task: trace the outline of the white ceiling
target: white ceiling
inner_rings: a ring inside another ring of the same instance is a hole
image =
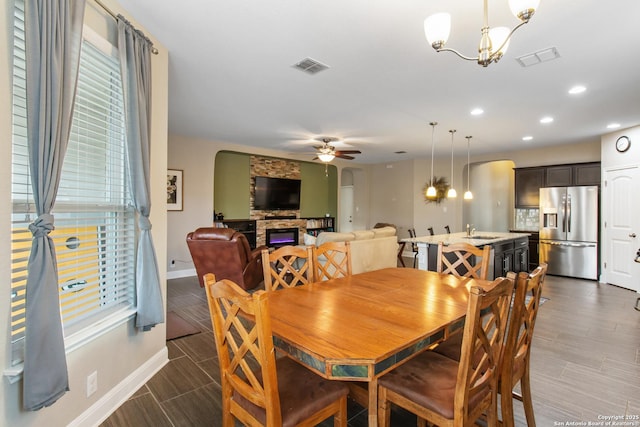
[[[119,0],[125,9],[169,50],[169,131],[173,134],[275,149],[296,153],[312,152],[313,138],[327,135],[344,139],[335,146],[361,149],[355,162],[372,163],[430,155],[431,134],[430,121],[436,121],[436,153],[445,154],[451,149],[450,129],[457,129],[454,146],[458,155],[466,155],[466,135],[472,135],[471,153],[489,153],[598,140],[607,132],[606,125],[615,121],[624,128],[640,124],[640,3],[636,0],[586,0],[580,1],[542,0],[536,16],[514,34],[507,55],[498,63],[485,68],[449,53],[436,53],[424,39],[423,20],[432,13],[446,10],[452,14],[452,33],[447,46],[475,57],[482,23],[482,0],[262,0]],[[506,0],[489,0],[489,25],[514,27],[518,21],[510,13]],[[515,58],[551,47],[557,48],[561,58],[524,68]],[[331,67],[313,76],[291,67],[308,56]],[[585,85],[588,91],[574,97],[566,92],[575,84]],[[541,125],[539,119],[549,114],[555,118],[553,124]],[[471,108],[482,107],[486,113],[478,117],[469,115]],[[533,135],[533,141],[522,142],[523,135]]]

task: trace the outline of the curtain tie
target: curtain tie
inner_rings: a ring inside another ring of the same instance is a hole
[[[54,228],[54,219],[53,215],[49,214],[42,214],[32,223],[28,227],[34,237],[41,237],[50,233]]]
[[[146,231],[151,230],[152,226],[150,219],[146,216],[141,215],[139,218],[139,226],[140,230]]]

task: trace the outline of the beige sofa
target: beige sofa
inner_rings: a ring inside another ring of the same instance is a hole
[[[332,241],[340,242],[345,241],[350,241],[352,264],[352,273],[354,274],[397,266],[397,257],[398,245],[395,227],[383,227],[369,230],[361,230],[350,232],[321,232],[315,239],[313,236],[305,235],[304,240],[305,245],[312,245],[319,246],[324,243]]]

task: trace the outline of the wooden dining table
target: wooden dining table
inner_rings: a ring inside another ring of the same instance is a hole
[[[407,268],[388,268],[276,291],[269,296],[269,303],[274,343],[277,348],[326,379],[358,382],[365,387],[352,387],[353,391],[361,389],[367,401],[369,426],[377,426],[377,380],[383,374],[443,340],[463,326],[470,286],[486,287],[492,282],[440,274],[436,272]]]

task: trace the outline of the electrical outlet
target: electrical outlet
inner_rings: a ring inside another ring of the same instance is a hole
[[[87,376],[86,381],[86,396],[88,397],[95,393],[97,390],[98,386],[98,382],[97,371],[93,372]]]

